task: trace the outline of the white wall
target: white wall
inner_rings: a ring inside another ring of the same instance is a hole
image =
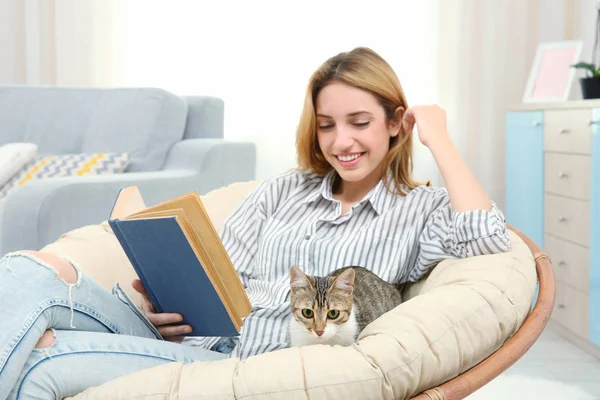
[[[205,2],[174,0],[168,2],[152,0],[130,0],[124,3],[123,20],[122,84],[129,86],[159,86],[180,94],[206,94],[224,98],[226,110],[225,133],[227,138],[254,141],[258,146],[257,178],[261,179],[296,166],[295,151],[295,131],[302,105],[306,85],[312,72],[327,58],[360,45],[369,46],[381,54],[395,69],[403,85],[410,104],[436,102],[437,52],[437,0],[397,1],[374,0],[367,8],[362,1],[316,0],[287,2],[277,1],[231,1]],[[419,179],[435,179],[437,175],[428,152],[418,146],[416,170]]]
[[[593,44],[594,44],[595,34],[595,30],[598,0],[576,0],[575,5],[576,9],[574,15],[575,20],[574,27],[574,31],[576,38],[584,41],[584,44],[582,54],[582,59],[591,61]]]
[[[564,28],[566,7],[565,0],[537,0],[539,3],[539,10],[540,14],[539,19],[539,33],[540,41],[557,41],[564,40]]]

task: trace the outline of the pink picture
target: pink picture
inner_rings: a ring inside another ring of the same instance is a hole
[[[581,42],[577,41],[568,41],[570,42],[547,43],[539,45],[537,51],[533,66],[530,74],[525,95],[523,101],[528,102],[559,101],[567,101],[574,76],[575,70],[570,66],[577,63],[581,50]]]

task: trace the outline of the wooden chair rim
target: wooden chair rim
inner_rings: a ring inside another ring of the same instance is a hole
[[[517,234],[526,244],[530,249],[534,257],[539,285],[539,290],[537,302],[526,318],[519,330],[501,346],[498,350],[474,367],[451,380],[435,388],[428,390],[411,399],[414,400],[457,400],[465,398],[488,383],[510,367],[525,354],[542,333],[550,317],[554,306],[555,294],[555,281],[550,258],[542,251],[534,241],[512,226],[506,226]]]

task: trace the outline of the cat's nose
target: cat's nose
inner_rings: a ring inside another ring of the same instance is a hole
[[[319,337],[323,335],[322,334],[325,332],[322,330],[315,330],[315,332]]]

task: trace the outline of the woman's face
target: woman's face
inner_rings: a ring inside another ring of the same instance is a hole
[[[353,184],[365,185],[368,189],[374,187],[381,177],[381,164],[389,149],[389,139],[399,133],[399,127],[386,123],[385,111],[373,95],[368,92],[337,82],[325,86],[316,98],[317,132],[318,144],[326,159],[337,172],[342,179],[342,185]]]

